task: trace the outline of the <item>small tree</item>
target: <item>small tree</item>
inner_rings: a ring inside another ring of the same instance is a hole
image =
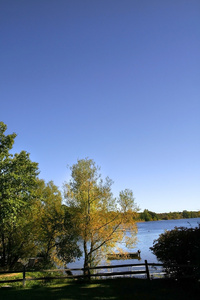
[[[89,159],[82,159],[71,167],[71,179],[69,183],[65,184],[65,191],[64,195],[66,200],[66,204],[69,206],[70,210],[74,217],[73,219],[79,232],[80,237],[83,242],[84,256],[84,268],[89,270],[89,268],[98,263],[106,253],[112,249],[118,243],[123,240],[128,246],[133,246],[136,230],[136,226],[134,220],[134,213],[138,210],[134,203],[133,193],[129,190],[122,191],[119,196],[118,202],[113,197],[111,190],[112,181],[107,177],[104,183],[102,179],[98,168],[93,160]],[[126,237],[126,229],[129,228],[131,233],[131,237]]]
[[[176,278],[184,277],[190,275],[199,278],[200,276],[200,255],[199,257],[200,249],[200,227],[192,228],[179,227],[174,229],[166,232],[160,235],[158,239],[154,241],[153,247],[150,248],[159,260],[163,262],[167,272],[172,276]],[[185,265],[185,267],[180,267],[180,265]]]
[[[77,231],[72,221],[72,218],[66,206],[62,205],[62,198],[61,193],[51,180],[47,184],[42,180],[38,180],[37,199],[38,197],[38,212],[36,216],[37,222],[38,233],[36,241],[37,241],[37,248],[39,252],[38,254],[44,258],[43,263],[46,266],[51,265],[56,262],[57,264],[61,263],[65,264],[71,262],[76,258],[81,256],[81,252],[77,244],[78,238]]]

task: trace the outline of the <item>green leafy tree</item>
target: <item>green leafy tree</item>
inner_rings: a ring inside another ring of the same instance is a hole
[[[191,212],[187,211],[188,210],[183,210],[182,215],[183,218],[191,218]]]
[[[54,263],[58,264],[63,263],[67,263],[72,262],[75,258],[80,257],[81,253],[80,249],[77,245],[78,237],[76,228],[71,220],[71,216],[66,206],[62,205],[62,197],[61,193],[58,188],[52,181],[46,184],[43,180],[39,180],[38,183],[37,195],[38,199],[38,213],[36,217],[38,230],[37,244],[39,252],[38,255],[43,257],[43,266],[51,265]]]
[[[153,221],[158,220],[158,215],[154,212],[150,211],[146,209],[140,214],[141,219],[145,221]]]
[[[114,199],[111,190],[112,181],[107,177],[104,182],[101,178],[100,171],[93,160],[87,158],[79,160],[71,168],[71,180],[65,184],[64,194],[67,206],[68,206],[73,216],[74,223],[78,229],[83,244],[84,254],[84,268],[88,269],[99,262],[105,254],[112,250],[120,241],[124,241],[127,246],[133,246],[135,240],[136,226],[133,220],[133,216],[137,209],[136,205],[135,205],[132,191],[128,190],[123,191],[120,193],[118,201]],[[130,229],[131,234],[130,238],[126,236],[126,230]]]
[[[162,261],[168,273],[172,276],[177,278],[184,277],[190,275],[194,277],[200,278],[200,255],[199,257],[200,249],[200,227],[193,228],[177,227],[174,229],[166,232],[160,235],[158,239],[154,241],[153,247],[150,248],[160,261]],[[185,267],[181,267],[180,265],[185,265]]]
[[[31,257],[42,255],[44,259],[43,266],[54,262],[69,262],[75,257],[80,256],[80,251],[77,245],[77,238],[76,229],[73,225],[70,215],[66,207],[62,205],[62,200],[61,193],[52,181],[47,184],[42,180],[38,180],[38,164],[30,160],[29,154],[24,151],[14,155],[10,154],[16,134],[4,135],[7,127],[3,122],[0,122],[0,266],[9,269],[14,267],[19,259],[26,261]]]
[[[25,212],[29,210],[34,200],[36,182],[38,173],[38,164],[31,161],[28,152],[22,151],[13,155],[9,153],[12,148],[16,134],[4,135],[7,127],[3,122],[0,122],[0,266],[12,266],[18,258],[22,244],[20,247],[16,245],[14,236],[16,236],[19,228],[22,225],[18,219],[18,216],[25,216]]]

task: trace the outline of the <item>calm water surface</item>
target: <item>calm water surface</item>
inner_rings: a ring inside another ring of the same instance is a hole
[[[171,230],[175,228],[176,227],[193,227],[191,228],[197,227],[200,222],[200,218],[194,218],[192,219],[168,220],[144,222],[138,223],[138,235],[137,233],[138,242],[136,246],[136,249],[140,249],[141,251],[141,261],[142,263],[145,259],[149,262],[157,262],[157,258],[156,257],[149,249],[149,247],[153,246],[153,241],[157,239],[158,239],[159,235],[163,233],[164,233],[165,230]]]
[[[111,265],[121,264],[125,264],[143,262],[146,260],[150,263],[154,263],[158,262],[156,256],[150,251],[149,247],[153,247],[153,241],[157,239],[158,239],[159,235],[163,233],[164,233],[165,230],[171,230],[175,228],[176,227],[193,227],[191,228],[197,227],[200,222],[200,218],[194,218],[190,219],[170,220],[157,221],[143,222],[137,223],[138,229],[137,237],[138,241],[135,246],[135,250],[131,250],[130,252],[133,252],[138,250],[138,248],[141,252],[141,260],[139,261],[135,259],[125,260],[115,260],[111,261]],[[82,259],[76,261],[76,262],[68,264],[69,269],[70,268],[82,268],[83,266],[83,258],[80,258]],[[102,262],[103,265],[106,262]]]

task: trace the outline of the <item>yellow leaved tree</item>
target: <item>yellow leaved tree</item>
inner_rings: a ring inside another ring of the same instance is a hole
[[[107,254],[118,246],[118,251],[123,251],[123,247],[120,247],[121,242],[125,243],[128,248],[133,247],[136,237],[137,227],[134,218],[138,209],[135,204],[132,191],[128,189],[120,192],[118,199],[114,198],[111,189],[112,181],[108,177],[103,181],[100,174],[100,170],[92,159],[87,158],[76,161],[78,162],[71,167],[71,180],[64,185],[64,195],[67,207],[68,207],[73,217],[73,221],[76,226],[78,233],[83,244],[84,256],[84,265],[85,273],[90,275],[90,271],[89,268],[96,265]],[[129,235],[127,235],[127,230],[129,231]]]

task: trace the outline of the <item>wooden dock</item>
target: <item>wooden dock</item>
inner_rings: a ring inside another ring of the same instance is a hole
[[[107,255],[107,259],[110,260],[123,260],[132,259],[136,259],[140,260],[141,259],[140,255],[141,251],[139,249],[137,252],[131,253],[112,253]]]

